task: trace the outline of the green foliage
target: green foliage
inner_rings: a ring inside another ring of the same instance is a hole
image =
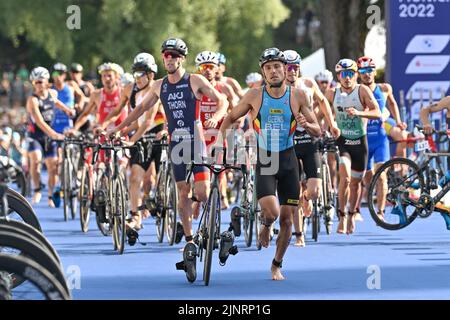
[[[40,63],[48,66],[57,60],[68,64],[74,61],[80,62],[88,68],[93,69],[102,62],[109,60],[119,63],[129,70],[134,56],[141,51],[146,51],[154,55],[161,67],[160,45],[167,37],[180,37],[185,40],[189,48],[187,68],[192,71],[194,66],[193,62],[197,53],[204,50],[221,50],[228,58],[228,70],[241,81],[247,73],[258,69],[258,58],[261,51],[273,43],[272,30],[289,16],[289,11],[280,0],[217,0],[213,2],[208,0],[39,0],[1,0],[0,5],[0,40],[4,45],[7,39],[15,47],[27,52],[26,62],[33,66],[37,63],[35,54],[39,52]],[[65,25],[69,16],[66,12],[68,6],[74,4],[81,8],[81,30],[69,30]]]

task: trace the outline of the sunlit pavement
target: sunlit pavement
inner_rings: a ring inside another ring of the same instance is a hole
[[[113,249],[112,237],[102,237],[92,216],[89,230],[86,234],[81,231],[79,219],[63,222],[63,208],[47,208],[47,194],[44,193],[40,204],[34,206],[45,233],[60,255],[70,283],[75,287],[72,292],[74,299],[340,299],[447,299],[450,295],[450,232],[446,230],[443,219],[437,213],[426,219],[419,218],[404,230],[390,231],[376,227],[365,207],[362,213],[365,221],[357,223],[357,229],[354,235],[325,234],[323,230],[317,243],[313,242],[309,231],[307,235],[307,245],[304,249],[293,246],[293,239],[285,257],[282,270],[287,279],[281,282],[272,281],[269,270],[274,254],[275,240],[268,249],[257,251],[254,244],[250,249],[245,247],[243,235],[236,241],[240,253],[229,258],[225,267],[219,266],[217,250],[213,259],[213,268],[209,287],[205,287],[201,281],[203,264],[197,261],[198,280],[193,284],[187,282],[184,272],[175,270],[175,263],[181,260],[183,242],[172,247],[165,243],[157,243],[154,219],[146,219],[144,229],[140,231],[140,240],[147,245],[137,244],[133,247],[127,246],[123,255],[118,255]],[[228,227],[230,215],[230,210],[223,212],[222,230]]]

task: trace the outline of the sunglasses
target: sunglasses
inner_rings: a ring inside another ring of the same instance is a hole
[[[139,72],[134,72],[133,74],[134,78],[138,78],[143,77],[146,73],[143,71],[137,71]]]
[[[211,70],[215,70],[213,69],[217,66],[213,64],[203,64],[199,66],[199,70],[202,71]]]
[[[320,81],[318,82],[322,85],[327,85],[330,83],[327,81]]]
[[[52,77],[57,77],[65,74],[57,71],[53,71],[55,72],[52,72]]]
[[[343,79],[348,78],[346,77],[353,78],[355,75],[355,71],[349,70],[344,71],[340,72],[340,76],[342,80]]]
[[[34,81],[34,84],[42,84],[45,82],[41,80],[36,80],[38,81]]]
[[[163,53],[164,58],[169,59],[174,59],[182,57],[183,56],[175,52],[174,52],[167,51]]]
[[[357,71],[361,74],[369,74],[373,73],[374,69],[373,71],[373,68],[362,68],[364,69],[360,69]]]
[[[289,72],[292,71],[298,71],[300,68],[300,66],[296,65],[289,65],[288,64],[287,69]]]

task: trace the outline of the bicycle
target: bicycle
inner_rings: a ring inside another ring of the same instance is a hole
[[[80,203],[79,208],[81,230],[85,233],[88,231],[91,210],[95,211],[96,207],[93,205],[94,187],[94,165],[93,148],[95,148],[99,145],[96,143],[87,142],[84,140],[92,140],[92,136],[88,135],[81,138],[80,136],[80,142],[74,142],[80,146],[81,155],[79,158],[79,162],[78,167],[80,168],[81,174],[78,197]]]
[[[233,218],[240,224],[240,218],[242,218],[242,224],[244,231],[245,246],[250,247],[253,239],[253,226],[256,237],[256,246],[259,251],[262,248],[259,240],[259,231],[261,227],[261,219],[260,215],[261,211],[257,198],[256,189],[256,168],[255,164],[256,156],[254,149],[257,146],[248,144],[243,147],[237,145],[236,149],[236,156],[238,151],[245,150],[246,166],[245,164],[239,172],[243,173],[236,176],[241,177],[242,190],[239,193],[238,199],[240,199],[239,205],[234,207],[231,211],[231,219],[230,228],[234,233],[235,236],[241,236],[240,228],[233,227]]]
[[[398,158],[392,159],[383,164],[376,172],[370,184],[368,193],[369,209],[371,216],[378,226],[388,230],[398,230],[404,228],[413,222],[418,216],[422,218],[429,217],[434,211],[449,215],[449,210],[445,210],[439,203],[442,198],[450,191],[450,181],[443,181],[444,177],[440,156],[449,157],[450,153],[446,152],[438,152],[436,148],[431,135],[426,135],[423,137],[410,138],[407,142],[416,142],[416,151],[423,152],[426,159],[423,163],[419,164],[407,158]],[[386,175],[387,185],[386,207],[384,211],[388,213],[379,214],[375,209],[376,195],[376,187],[382,174]],[[448,140],[448,131],[435,131],[440,142],[443,138]],[[431,196],[431,191],[438,189],[438,180],[443,180],[442,189],[435,197]],[[434,161],[437,163],[437,169],[430,164]],[[421,132],[422,128],[417,127]]]
[[[69,211],[70,210],[72,220],[76,219],[76,214],[78,202],[78,197],[79,183],[78,178],[80,151],[79,145],[83,142],[83,137],[66,137],[63,142],[63,157],[62,170],[61,183],[63,194],[63,201],[64,217],[65,221],[68,221]]]
[[[164,239],[164,233],[167,236],[168,242],[171,246],[176,242],[177,226],[177,202],[178,196],[176,183],[169,156],[170,154],[167,134],[162,136],[160,142],[154,142],[154,135],[143,139],[145,143],[147,139],[152,147],[161,147],[160,169],[157,175],[156,191],[156,195],[153,203],[145,206],[156,220],[155,222],[158,242],[162,243]]]
[[[101,191],[107,196],[103,199],[98,199],[99,193],[96,193],[94,199],[97,203],[97,208],[102,205],[105,210],[101,212],[102,216],[97,212],[98,221],[101,223],[108,223],[108,227],[111,232],[115,249],[119,254],[123,254],[126,240],[126,220],[128,213],[128,190],[125,181],[125,173],[120,171],[119,162],[119,154],[128,149],[138,148],[140,160],[143,161],[143,155],[142,146],[138,144],[131,146],[124,145],[122,139],[110,139],[98,146],[94,155],[94,162],[96,163],[101,150],[105,151],[105,168],[99,171],[98,179],[100,188],[96,191]]]
[[[328,161],[328,154],[331,153],[338,154],[337,147],[333,138],[329,136],[326,136],[319,140],[318,145],[321,163],[320,168],[322,179],[321,189],[319,197],[316,201],[313,219],[313,239],[317,242],[320,229],[320,218],[322,218],[328,235],[331,234],[331,230],[333,223],[333,214],[332,210],[335,205],[335,201],[336,197],[331,190],[333,189]]]
[[[202,213],[197,230],[194,236],[194,243],[198,246],[199,250],[197,255],[202,263],[204,257],[204,261],[203,279],[205,286],[209,286],[211,270],[213,250],[219,247],[218,241],[222,238],[220,233],[221,213],[220,193],[219,184],[219,175],[226,170],[243,170],[243,166],[239,167],[226,164],[216,164],[200,163],[202,164],[191,163],[187,169],[187,173],[186,182],[189,183],[193,170],[196,167],[202,166],[208,168],[212,174],[211,189],[207,202],[204,204]],[[236,246],[231,246],[224,256],[219,255],[220,263],[223,267],[229,254],[235,255],[238,251]]]

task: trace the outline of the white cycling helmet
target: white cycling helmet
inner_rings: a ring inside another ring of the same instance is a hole
[[[123,68],[119,65],[115,63],[107,62],[108,63],[104,63],[98,67],[98,71],[100,75],[101,74],[105,71],[115,71],[120,77],[124,72]]]
[[[125,73],[120,77],[120,81],[123,87],[124,87],[134,82],[134,78],[132,74],[128,73]]]
[[[287,64],[291,64],[300,65],[301,63],[301,57],[298,52],[297,52],[293,50],[286,50],[284,51],[285,59]]]
[[[154,58],[151,54],[143,52],[144,53],[139,53],[134,59],[132,67],[133,71],[141,71],[152,72],[157,73],[157,66]]]
[[[203,64],[208,63],[212,64],[219,65],[219,58],[217,54],[217,53],[210,51],[205,51],[201,52],[196,56],[195,61],[196,66],[198,67]]]
[[[30,74],[30,80],[33,81],[41,79],[45,79],[49,80],[50,79],[50,75],[48,70],[46,68],[42,67],[37,67],[33,69]]]
[[[248,84],[253,83],[258,82],[262,80],[262,75],[256,72],[255,72],[248,74],[245,81],[246,81],[247,85],[250,85]]]
[[[329,81],[327,82],[331,83],[333,79],[333,75],[331,71],[327,70],[324,70],[315,75],[315,80],[319,82],[320,81]]]

